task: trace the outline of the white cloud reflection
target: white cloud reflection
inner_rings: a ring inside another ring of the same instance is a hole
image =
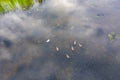
[[[0,43],[4,43],[0,45],[0,76],[2,80],[79,80],[77,79],[86,80],[90,79],[95,80],[116,80],[120,79],[119,74],[120,65],[119,67],[120,60],[119,57],[120,52],[119,47],[120,40],[115,40],[114,42],[110,42],[107,35],[111,32],[119,33],[120,28],[119,27],[120,23],[119,22],[120,18],[119,12],[120,12],[118,4],[120,0],[98,0],[100,1],[94,0],[46,0],[42,5],[36,5],[30,9],[26,11],[22,11],[18,10],[0,15]],[[7,70],[3,73],[2,69],[7,69],[6,64],[7,66],[9,61],[11,73],[7,77]],[[70,56],[69,60],[66,58],[66,54]],[[59,47],[60,51],[56,51],[56,47]],[[76,45],[72,45],[74,41],[76,41]],[[74,51],[71,50],[71,45],[74,49]],[[83,47],[78,47],[80,43]],[[50,40],[49,42],[46,40]],[[1,63],[4,62],[4,64]]]

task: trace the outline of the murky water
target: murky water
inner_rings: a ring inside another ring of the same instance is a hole
[[[120,78],[120,34],[120,11],[119,0],[99,0],[101,1],[93,0],[46,0],[45,2],[39,5],[37,4],[25,11],[19,10],[14,11],[5,13],[0,15],[0,80],[119,80]]]

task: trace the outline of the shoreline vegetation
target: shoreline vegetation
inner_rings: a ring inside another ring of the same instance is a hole
[[[43,0],[0,0],[0,13],[3,13],[16,10],[17,9],[26,10],[30,8],[32,6],[33,6],[34,3],[42,3]]]

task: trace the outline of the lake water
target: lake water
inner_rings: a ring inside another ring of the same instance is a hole
[[[20,10],[9,12],[0,15],[0,80],[120,80],[120,21],[120,0],[47,0],[40,5],[36,4],[29,9],[24,11]]]

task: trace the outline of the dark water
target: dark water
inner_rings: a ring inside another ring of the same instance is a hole
[[[120,18],[120,11],[119,0],[99,0],[101,1],[93,0],[46,0],[43,4],[34,6],[30,9],[26,11],[22,11],[18,10],[14,12],[10,12],[0,16],[0,80],[120,80],[120,22],[119,24]]]

